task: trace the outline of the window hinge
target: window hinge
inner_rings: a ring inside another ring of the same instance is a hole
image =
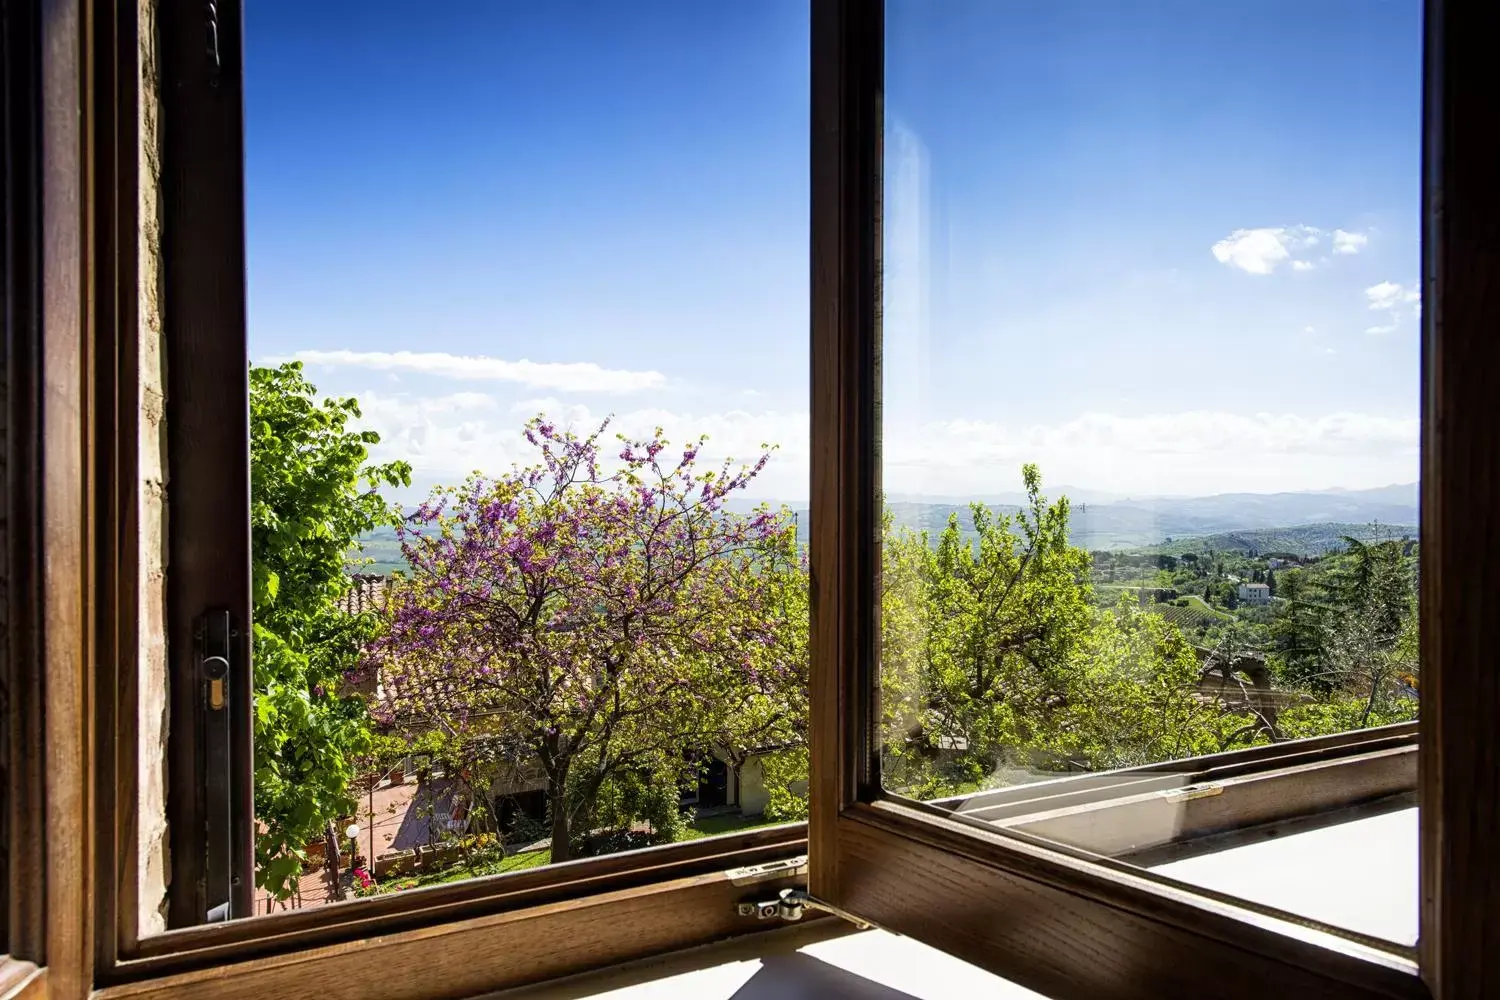
[[[737,904],[737,913],[743,917],[752,917],[759,920],[780,920],[790,922],[800,921],[807,910],[817,910],[825,912],[851,923],[861,930],[867,930],[873,927],[871,923],[836,906],[815,898],[802,888],[786,888],[779,891],[775,898],[742,901]]]
[[[767,863],[731,869],[725,873],[733,885],[740,886],[773,879],[806,875],[808,859],[805,854]]]
[[[1215,782],[1199,783],[1180,788],[1164,790],[1161,794],[1163,798],[1173,802],[1186,801],[1223,794],[1224,788],[1223,784]]]

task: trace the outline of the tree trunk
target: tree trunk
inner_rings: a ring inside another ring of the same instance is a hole
[[[331,819],[325,826],[325,854],[331,873],[335,898],[340,900],[345,899],[340,879],[341,870],[340,859],[339,836]]]
[[[553,863],[570,860],[570,832],[566,807],[565,780],[558,780],[549,791],[549,804],[551,812],[552,834],[551,859]]]

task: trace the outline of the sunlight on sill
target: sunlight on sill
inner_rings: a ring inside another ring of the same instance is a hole
[[[949,1000],[961,997],[981,997],[999,1000],[1034,1000],[1041,996],[914,940],[879,930],[857,932],[849,925],[830,919],[768,932],[631,965],[496,995],[496,1000],[584,1000],[817,1000],[834,997],[852,1000]]]
[[[512,1000],[574,1000],[593,997],[615,1000],[807,1000],[833,996],[867,1000],[948,1000],[967,996],[1019,1000],[1042,996],[917,941],[878,930],[857,932],[844,923],[828,920],[755,935],[716,945],[502,994]],[[1157,873],[1400,943],[1415,943],[1417,923],[1417,810],[1413,807],[1334,822],[1314,829],[1262,834],[1268,838],[1154,866]]]
[[[1353,819],[1151,867],[1155,873],[1396,943],[1415,946],[1418,934],[1419,894],[1418,808],[1411,808]]]

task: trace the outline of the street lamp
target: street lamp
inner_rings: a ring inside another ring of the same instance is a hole
[[[355,875],[355,860],[357,853],[357,838],[360,832],[359,826],[355,823],[351,823],[344,831],[347,837],[351,840],[350,863],[351,887],[356,880]]]

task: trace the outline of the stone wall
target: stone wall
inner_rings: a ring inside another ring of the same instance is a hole
[[[140,133],[139,330],[140,420],[138,501],[140,550],[138,731],[141,741],[138,757],[137,817],[139,929],[142,936],[165,930],[166,894],[169,866],[166,812],[167,737],[169,724],[165,624],[167,537],[166,434],[164,414],[165,368],[161,261],[160,140],[159,74],[156,59],[156,0],[140,0]]]

